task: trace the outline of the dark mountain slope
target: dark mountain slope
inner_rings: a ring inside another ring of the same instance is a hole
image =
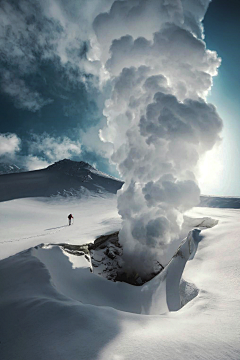
[[[120,189],[123,183],[119,180],[100,172],[87,163],[83,162],[78,162],[64,159],[44,169],[40,170],[18,173],[2,175],[0,177],[0,201],[5,201],[19,198],[34,197],[47,197],[59,194],[75,194],[88,190],[95,193],[99,193],[103,192],[108,193],[116,193],[118,189]]]
[[[17,173],[21,172],[26,171],[26,169],[20,168],[16,165],[14,164],[0,163],[0,175],[5,174],[13,173]]]

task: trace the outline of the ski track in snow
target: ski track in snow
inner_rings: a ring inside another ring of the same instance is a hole
[[[4,241],[0,241],[0,244],[8,243],[17,242],[22,240],[26,240],[40,237],[45,237],[56,233],[63,230],[63,229],[59,230],[50,232],[47,234],[40,234],[28,237],[25,237],[17,239],[12,239]],[[68,227],[67,225],[63,227]]]
[[[46,198],[32,198],[22,199],[4,202],[0,202],[0,233],[0,259],[16,254],[18,252],[39,244],[40,237],[44,242],[51,243],[65,243],[81,244],[94,241],[97,236],[114,231],[119,230],[120,226],[120,218],[117,213],[116,200],[116,196],[107,196],[105,197],[92,197],[80,199],[73,198],[65,199],[62,197],[52,199]],[[74,224],[70,226],[67,225],[67,216],[70,212],[74,215]]]

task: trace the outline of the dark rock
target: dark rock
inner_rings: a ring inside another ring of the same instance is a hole
[[[111,234],[101,236],[94,241],[94,244],[90,245],[89,250],[91,254],[92,262],[93,266],[98,268],[97,274],[102,276],[107,279],[113,281],[119,281],[128,283],[136,286],[140,286],[146,282],[149,281],[162,271],[164,267],[157,261],[155,262],[154,267],[154,272],[145,275],[144,279],[140,277],[138,273],[134,272],[127,274],[124,270],[122,256],[124,250],[119,242],[119,237],[118,239],[119,231]],[[97,262],[97,261],[101,256],[102,260]],[[102,256],[102,254],[106,255],[106,257]],[[99,271],[101,267],[101,273]],[[94,274],[94,268],[93,271]]]
[[[154,267],[154,271],[149,274],[145,274],[144,278],[140,277],[139,274],[133,271],[130,273],[126,273],[124,270],[122,255],[124,250],[119,242],[119,237],[118,239],[119,232],[114,232],[114,233],[106,235],[101,236],[92,243],[81,245],[59,244],[64,250],[74,255],[79,256],[84,255],[85,257],[92,265],[91,271],[96,274],[114,282],[119,281],[128,283],[136,286],[140,286],[149,281],[162,271],[165,268],[157,261],[155,262]]]

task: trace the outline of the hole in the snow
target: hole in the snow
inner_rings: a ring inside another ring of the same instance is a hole
[[[187,239],[182,243],[170,262],[163,268],[160,263],[156,263],[156,272],[146,275],[146,279],[142,279],[136,274],[127,275],[123,273],[122,266],[122,254],[123,250],[118,240],[118,232],[107,235],[101,236],[92,243],[83,245],[77,245],[63,244],[35,247],[32,252],[45,266],[49,273],[51,282],[57,291],[68,297],[83,303],[98,306],[107,306],[122,311],[148,315],[165,313],[169,311],[177,311],[198,295],[199,291],[195,285],[183,280],[182,276],[186,263],[194,257],[197,250],[198,244],[201,240],[200,229],[196,229],[189,232]],[[206,227],[217,225],[209,219],[204,219]],[[203,222],[196,221],[202,228]]]
[[[95,274],[114,282],[124,282],[136,286],[140,286],[152,279],[161,272],[164,268],[160,263],[156,261],[154,265],[154,271],[150,273],[145,275],[144,278],[140,277],[135,271],[129,274],[123,271],[122,266],[123,263],[122,258],[123,249],[119,242],[119,237],[118,239],[119,232],[115,232],[108,235],[104,235],[97,238],[94,242],[87,245],[78,246],[74,245],[62,244],[62,248],[67,252],[74,255],[80,255],[84,253],[90,259],[91,265],[91,271]]]

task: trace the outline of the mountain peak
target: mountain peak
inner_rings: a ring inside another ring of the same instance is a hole
[[[84,170],[97,170],[89,164],[83,161],[77,162],[79,161],[75,161],[68,159],[64,159],[59,161],[58,161],[51,165],[47,167],[47,169],[52,170],[68,171],[70,170],[74,172],[78,172]]]
[[[24,172],[17,174],[11,174],[0,176],[0,201],[5,201],[19,198],[34,197],[50,197],[58,195],[80,197],[83,195],[100,194],[106,193],[115,194],[121,187],[123,183],[121,181],[99,171],[84,161],[73,161],[68,159],[64,159],[55,163],[47,168],[35,171]]]

